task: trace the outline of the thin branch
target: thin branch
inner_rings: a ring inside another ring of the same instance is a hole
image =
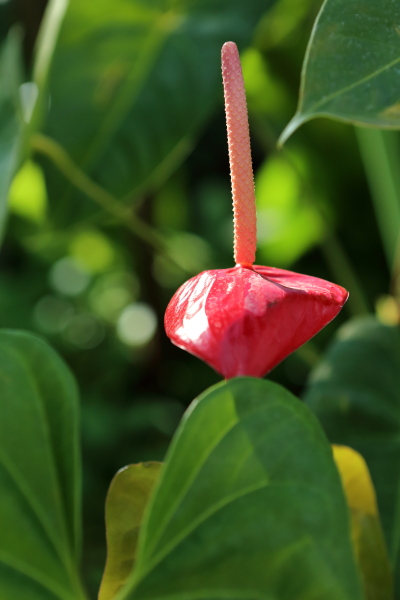
[[[99,205],[105,211],[114,217],[137,236],[163,254],[171,261],[182,269],[182,266],[176,262],[170,254],[166,241],[151,227],[132,212],[131,208],[124,205],[110,193],[91,179],[87,174],[78,167],[63,147],[54,140],[41,134],[37,134],[32,137],[31,144],[33,150],[49,158],[59,170],[74,186]]]

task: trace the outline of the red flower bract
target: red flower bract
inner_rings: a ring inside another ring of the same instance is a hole
[[[251,267],[238,266],[228,269],[206,271],[194,277],[181,286],[170,301],[165,314],[165,329],[172,342],[205,361],[226,378],[244,375],[262,377],[287,356],[312,337],[336,316],[348,298],[348,292],[339,286],[317,278],[275,268],[255,265]]]
[[[165,317],[165,330],[173,343],[202,359],[225,377],[246,376],[262,377],[288,355],[312,337],[336,316],[347,299],[348,293],[342,287],[317,278],[280,269],[253,265],[256,248],[256,212],[245,92],[238,51],[234,42],[227,42],[222,49],[222,63],[234,216],[234,255],[236,267],[230,269],[206,271],[189,280],[176,292],[168,306]]]

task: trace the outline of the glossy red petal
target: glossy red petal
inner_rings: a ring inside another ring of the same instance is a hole
[[[179,288],[168,305],[165,316],[165,329],[172,342],[205,361],[226,378],[244,375],[262,377],[287,356],[311,338],[335,317],[347,300],[348,292],[339,286],[317,278],[270,267],[255,266],[251,269],[238,266],[231,269],[206,271],[192,278]]]

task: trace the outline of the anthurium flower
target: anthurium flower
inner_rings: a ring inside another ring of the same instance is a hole
[[[222,49],[222,63],[234,216],[234,255],[236,266],[232,268],[206,271],[194,277],[181,286],[170,301],[165,314],[165,329],[172,342],[203,360],[226,378],[245,376],[262,377],[287,356],[311,338],[336,316],[347,300],[348,292],[338,285],[313,277],[275,268],[254,265],[256,245],[256,216],[253,174],[251,160],[247,110],[243,79],[238,51],[234,42],[227,42]]]

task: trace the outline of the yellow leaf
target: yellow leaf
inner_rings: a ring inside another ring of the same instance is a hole
[[[132,572],[135,560],[138,536],[144,512],[150,497],[161,467],[161,463],[149,462],[131,465],[120,470],[115,476],[111,483],[106,500],[106,525],[107,547],[107,559],[99,593],[98,600],[110,600],[114,598]]]
[[[332,449],[335,462],[339,472],[350,511],[352,537],[353,545],[364,587],[366,600],[391,600],[393,596],[393,582],[391,568],[381,526],[375,492],[368,468],[362,456],[354,450],[345,446],[334,445]]]

